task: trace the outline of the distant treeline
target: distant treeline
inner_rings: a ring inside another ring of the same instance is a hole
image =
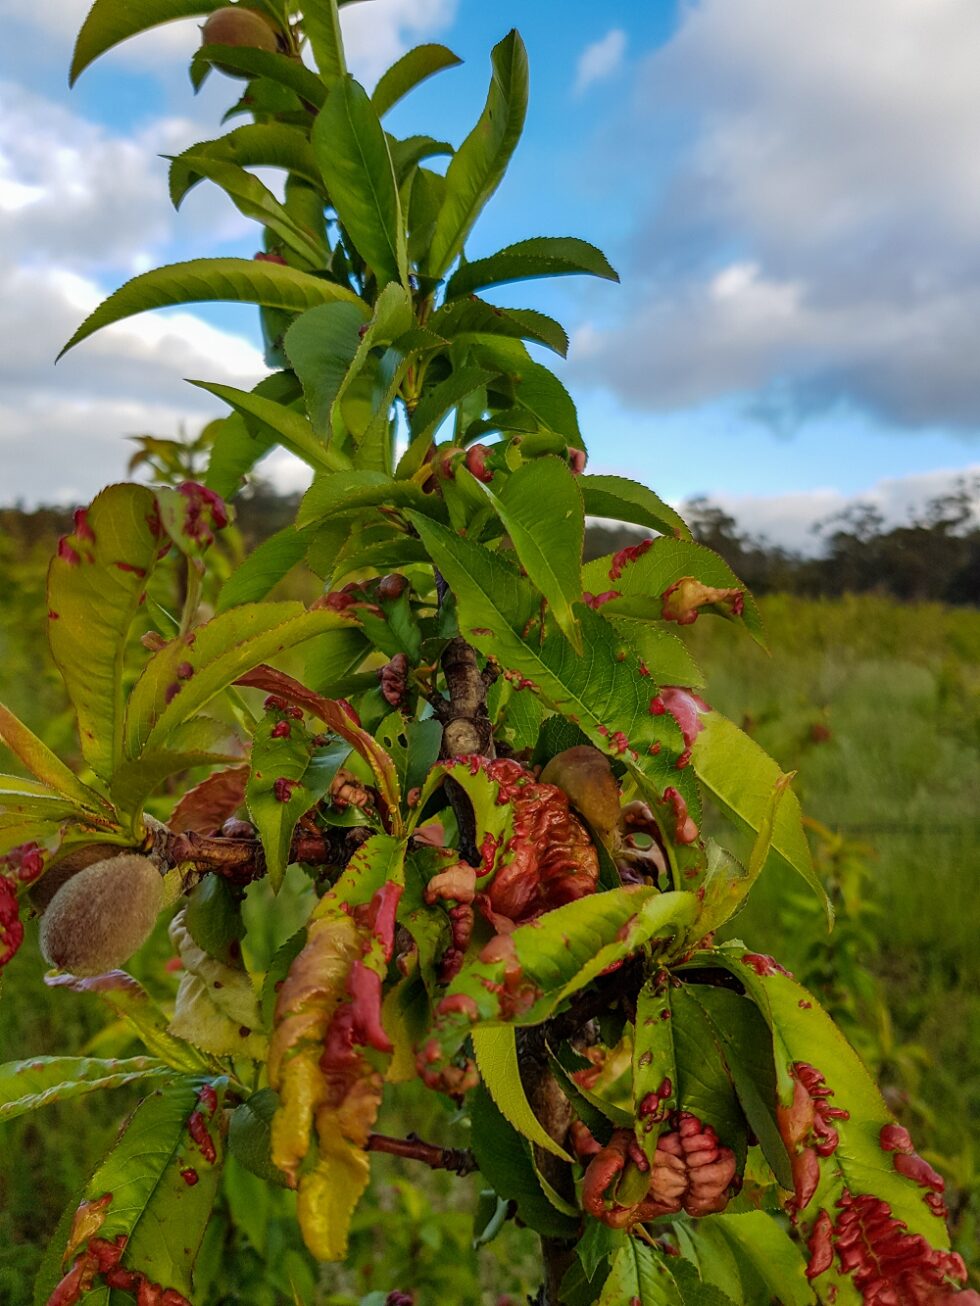
[[[929,501],[902,526],[887,525],[881,513],[871,504],[859,502],[817,526],[819,551],[814,557],[795,553],[741,528],[735,518],[705,497],[689,500],[681,509],[696,538],[719,552],[755,593],[785,592],[811,596],[835,596],[845,593],[874,592],[904,600],[931,600],[960,605],[980,605],[980,519],[977,514],[980,478],[962,479],[947,493]],[[0,507],[0,565],[51,553],[60,535],[71,529],[71,510],[44,506],[32,510]],[[291,523],[300,496],[278,494],[269,485],[256,480],[236,499],[237,523],[249,548]],[[586,557],[591,559],[637,541],[637,530],[593,524],[587,530]]]

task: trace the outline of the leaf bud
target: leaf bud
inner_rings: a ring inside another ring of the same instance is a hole
[[[165,902],[164,881],[154,862],[141,855],[130,853],[97,861],[77,873],[57,890],[42,918],[40,929],[40,947],[45,960],[53,966],[80,976],[99,975],[122,965],[138,950],[148,937]]]

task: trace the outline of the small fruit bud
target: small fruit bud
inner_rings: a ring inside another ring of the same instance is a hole
[[[549,761],[541,773],[540,782],[556,785],[564,791],[572,805],[599,835],[607,838],[618,827],[620,818],[620,796],[618,786],[607,757],[591,745],[581,745],[564,750]]]
[[[135,953],[148,937],[164,904],[165,893],[163,879],[154,863],[146,857],[134,853],[99,860],[78,872],[56,892],[41,920],[40,943],[43,956],[52,965],[80,976],[97,976],[121,965]]]

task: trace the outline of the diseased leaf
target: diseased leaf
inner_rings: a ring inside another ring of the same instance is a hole
[[[719,601],[706,607],[732,619],[740,619],[758,643],[764,644],[761,616],[754,598],[722,559],[710,549],[686,539],[662,537],[643,543],[633,550],[596,559],[584,567],[584,584],[594,594],[612,593],[606,606],[609,617],[632,616],[649,621],[678,620],[667,601],[672,587],[688,577],[719,593]],[[690,624],[700,613],[696,606],[689,613],[682,613],[679,624]]]
[[[522,131],[527,108],[528,88],[527,55],[521,38],[514,29],[492,51],[492,78],[487,100],[479,121],[453,157],[446,175],[445,197],[437,218],[426,261],[426,272],[435,277],[442,276],[459,254],[477,217],[499,184]]]
[[[174,1076],[172,1068],[156,1058],[142,1056],[117,1060],[105,1060],[87,1057],[65,1057],[42,1056],[0,1065],[0,1123],[55,1102],[59,1102],[91,1092],[117,1087],[142,1080],[165,1080]]]
[[[145,1277],[146,1283],[189,1296],[193,1292],[192,1271],[216,1193],[223,1148],[220,1111],[225,1081],[184,1078],[163,1087],[140,1104],[117,1143],[90,1179],[84,1193],[84,1201],[105,1203],[97,1235],[108,1242],[124,1238],[121,1266]],[[69,1249],[72,1255],[85,1255],[84,1245]],[[172,1237],[174,1227],[182,1230],[179,1238]]]
[[[170,1026],[171,1033],[212,1057],[245,1057],[258,1062],[264,1061],[268,1050],[268,1041],[262,1031],[262,1021],[257,994],[250,977],[240,966],[229,964],[207,953],[191,935],[186,922],[186,909],[182,909],[172,920],[169,931],[171,941],[180,956],[183,968]]]
[[[512,244],[487,257],[462,264],[448,281],[445,299],[450,300],[479,292],[490,286],[534,278],[583,273],[618,282],[619,277],[600,250],[583,240],[570,237],[537,237]]]
[[[347,287],[277,263],[235,258],[204,258],[153,269],[134,278],[112,294],[84,321],[61,351],[59,357],[96,331],[135,314],[153,309],[187,303],[221,301],[256,304],[300,313],[317,304],[340,301],[359,303],[359,298]]]
[[[248,766],[237,766],[214,772],[198,784],[184,793],[169,817],[168,826],[173,833],[192,831],[206,835],[220,828],[222,824],[234,814],[243,803],[248,772]]]
[[[145,667],[130,696],[126,724],[127,750],[133,758],[152,746],[163,746],[171,732],[202,710],[212,698],[260,663],[319,634],[343,628],[351,624],[340,614],[323,609],[307,611],[300,602],[246,604],[219,615],[160,649]]]
[[[395,281],[407,285],[407,256],[398,190],[385,133],[364,89],[350,75],[336,80],[315,123],[312,138],[314,152],[332,204],[353,245],[372,271],[379,286]]]
[[[228,1142],[229,1153],[249,1171],[267,1183],[285,1187],[284,1177],[271,1160],[271,1122],[278,1105],[278,1098],[273,1090],[266,1088],[255,1093],[232,1112],[229,1123]]]
[[[430,43],[417,46],[409,50],[383,73],[371,95],[371,103],[379,118],[383,117],[394,105],[419,84],[441,70],[458,65],[462,62],[451,50],[440,44]]]

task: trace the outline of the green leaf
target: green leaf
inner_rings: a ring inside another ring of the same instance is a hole
[[[406,794],[415,788],[422,786],[428,773],[437,761],[442,740],[442,727],[437,719],[431,718],[421,721],[407,721],[401,712],[396,711],[389,714],[376,729],[376,737],[391,757],[398,774],[402,792]]]
[[[501,1113],[522,1136],[551,1153],[567,1161],[571,1161],[570,1156],[546,1131],[534,1113],[525,1093],[521,1078],[516,1043],[516,1029],[511,1025],[479,1027],[473,1030],[472,1037],[476,1058],[482,1081]]]
[[[191,154],[186,164],[200,177],[212,181],[224,191],[242,215],[264,226],[297,255],[315,268],[322,266],[328,255],[326,246],[316,232],[300,225],[292,219],[286,209],[260,180],[238,164],[201,154]]]
[[[150,746],[161,746],[176,728],[199,712],[212,698],[262,662],[317,635],[349,626],[349,622],[340,614],[326,610],[307,611],[299,602],[248,604],[222,613],[182,638],[172,641],[152,657],[130,695],[126,727],[127,749],[134,758]]]
[[[328,87],[345,75],[347,70],[337,0],[319,0],[319,2],[307,5],[303,13],[303,29],[309,40],[312,53],[321,77]]]
[[[134,278],[112,294],[84,321],[61,351],[59,357],[99,329],[138,313],[152,309],[188,303],[221,301],[257,304],[293,312],[302,312],[318,304],[339,301],[359,303],[359,298],[349,288],[281,264],[238,258],[204,258],[154,269]]]
[[[278,443],[277,434],[266,424],[253,415],[235,412],[217,421],[217,433],[211,448],[205,484],[226,499],[233,497],[241,487],[244,477],[263,456]],[[253,389],[254,395],[275,401],[277,405],[285,407],[295,402],[302,395],[301,387],[293,372],[279,371],[264,378]]]
[[[120,6],[117,0],[95,0],[77,37],[70,70],[70,86],[74,83],[83,70],[104,52],[132,36],[164,23],[178,19],[208,14],[220,6],[222,0],[129,0],[126,5]]]
[[[0,1123],[55,1102],[62,1101],[91,1092],[118,1087],[141,1080],[173,1078],[173,1070],[158,1059],[142,1056],[119,1060],[104,1060],[86,1057],[63,1057],[43,1056],[0,1065]]]
[[[462,264],[448,281],[445,299],[450,300],[478,292],[490,286],[528,279],[582,273],[618,282],[619,277],[600,250],[582,239],[567,237],[536,237],[512,244],[487,257]]]
[[[691,538],[690,531],[680,515],[651,490],[639,483],[624,477],[607,475],[585,475],[579,478],[579,485],[585,501],[586,511],[589,515],[638,525],[687,540]]]
[[[219,138],[194,144],[171,160],[169,175],[170,199],[176,208],[189,191],[207,175],[194,166],[196,160],[231,163],[243,168],[260,166],[281,168],[317,187],[322,183],[308,137],[300,128],[278,123],[254,123],[241,126]]]
[[[802,813],[796,796],[787,786],[788,780],[777,764],[757,743],[721,714],[713,710],[700,717],[703,728],[694,743],[692,762],[699,779],[737,828],[751,831],[764,842],[757,844],[760,854],[771,838],[768,860],[781,869],[789,868],[805,879],[825,908],[829,928],[833,923],[833,908],[822,882],[814,867],[802,822]]]
[[[228,1138],[228,1152],[249,1171],[266,1182],[285,1187],[286,1181],[282,1173],[271,1161],[271,1121],[278,1107],[278,1097],[273,1090],[266,1088],[254,1094],[233,1111],[230,1118]]]
[[[414,509],[420,513],[438,515],[445,519],[445,506],[433,495],[426,495],[418,485],[405,481],[397,481],[382,472],[366,469],[317,476],[304,498],[296,518],[296,525],[301,528],[331,517],[336,513],[382,505]]]
[[[498,492],[495,484],[481,485],[507,531],[519,560],[531,581],[546,598],[559,626],[579,654],[583,653],[580,628],[572,605],[580,602],[582,593],[582,573],[581,560],[584,537],[584,511],[581,497],[567,463],[550,455],[525,463],[504,480]]]
[[[671,993],[671,1032],[676,1071],[675,1091],[680,1108],[690,1112],[715,1129],[722,1144],[734,1150],[740,1171],[746,1156],[746,1124],[728,1070],[719,1036],[704,1007],[696,1001],[691,991],[694,986],[681,986]]]
[[[373,271],[379,287],[395,280],[407,286],[407,256],[398,190],[385,133],[364,89],[351,76],[336,80],[315,123],[312,138],[313,148],[332,204],[355,249]]]
[[[458,65],[462,62],[451,50],[441,44],[431,43],[418,46],[408,51],[385,71],[371,95],[371,103],[379,118],[383,117],[397,102],[423,81],[441,70]]]
[[[627,616],[616,615],[605,618],[631,647],[655,684],[702,688],[706,679],[682,640],[661,623],[654,623]]]
[[[776,1088],[771,1035],[755,1004],[728,989],[702,984],[692,984],[685,987],[685,993],[703,1009],[726,1064],[744,1113],[779,1184],[788,1190],[793,1187],[792,1173],[775,1117]]]
[[[486,342],[474,351],[475,360],[484,365],[491,364],[510,376],[516,388],[514,407],[519,412],[526,412],[534,418],[540,429],[554,432],[564,438],[568,444],[578,448],[584,447],[575,405],[566,388],[550,369],[531,360],[520,342],[497,338],[492,343]]]
[[[482,1175],[500,1196],[515,1202],[522,1222],[544,1236],[564,1238],[576,1236],[578,1222],[557,1211],[543,1192],[532,1161],[529,1146],[504,1118],[485,1089],[479,1088],[470,1098],[471,1145]]]
[[[388,139],[389,148],[399,185],[405,180],[418,163],[427,158],[452,155],[454,151],[451,144],[425,135],[415,135],[399,140],[389,134]],[[405,211],[405,198],[402,194],[402,206]]]
[[[315,470],[335,470],[348,464],[345,455],[322,444],[317,438],[308,420],[293,410],[274,400],[266,398],[255,391],[247,392],[233,387],[200,381],[191,381],[190,383],[222,399],[244,416],[256,418],[275,433],[280,444]]]
[[[496,307],[474,297],[445,304],[432,316],[429,324],[434,331],[457,343],[484,343],[496,336],[518,340],[530,339],[545,345],[564,358],[567,353],[569,342],[565,331],[558,322],[544,314],[533,310]]]
[[[327,91],[322,81],[298,59],[293,56],[246,46],[233,46],[218,44],[200,46],[192,57],[189,70],[191,81],[195,91],[199,90],[213,68],[234,70],[251,78],[267,79],[286,88],[307,104],[317,108],[323,103]]]
[[[805,1275],[805,1261],[803,1249],[791,1239],[782,1224],[766,1212],[751,1211],[735,1215],[723,1214],[691,1223],[689,1231],[694,1243],[703,1277],[719,1286],[747,1306],[767,1306],[774,1299],[786,1306],[813,1306],[817,1299]],[[734,1281],[713,1275],[710,1252],[716,1248],[725,1256],[726,1268],[732,1267]],[[754,1296],[751,1289],[758,1287]]]
[[[680,1294],[674,1279],[661,1255],[632,1238],[616,1254],[599,1300],[599,1306],[623,1306],[626,1302],[633,1306],[687,1306],[687,1302]]]
[[[220,590],[215,611],[221,613],[241,604],[259,601],[296,565],[305,557],[309,540],[292,526],[287,526],[258,545],[227,579]]]
[[[73,772],[22,722],[4,705],[0,703],[0,741],[9,748],[40,782],[83,808],[98,810],[105,808],[105,800],[97,793],[81,782]]]
[[[115,770],[110,785],[110,793],[120,818],[124,818],[136,838],[141,828],[139,822],[146,801],[166,779],[197,767],[218,765],[238,760],[237,752],[169,749],[147,749],[136,759],[123,763]],[[221,731],[227,739],[227,731]]]
[[[122,758],[125,703],[123,673],[128,631],[139,607],[162,541],[154,495],[145,486],[115,485],[103,490],[76,520],[76,530],[64,540],[50,566],[48,576],[49,637],[54,660],[62,675],[78,719],[82,753],[96,774],[107,781]]]
[[[499,184],[523,129],[528,100],[528,71],[526,50],[518,33],[514,29],[493,49],[491,82],[485,107],[476,126],[454,155],[447,172],[445,198],[437,219],[426,261],[426,270],[431,276],[441,277],[459,254],[476,219]]]
[[[238,962],[226,962],[208,954],[190,935],[183,909],[170,921],[169,936],[181,960],[183,968],[169,1028],[172,1034],[213,1058],[247,1058],[256,1062],[264,1062],[268,1054],[268,1040],[263,1032],[257,991],[252,979]]]

